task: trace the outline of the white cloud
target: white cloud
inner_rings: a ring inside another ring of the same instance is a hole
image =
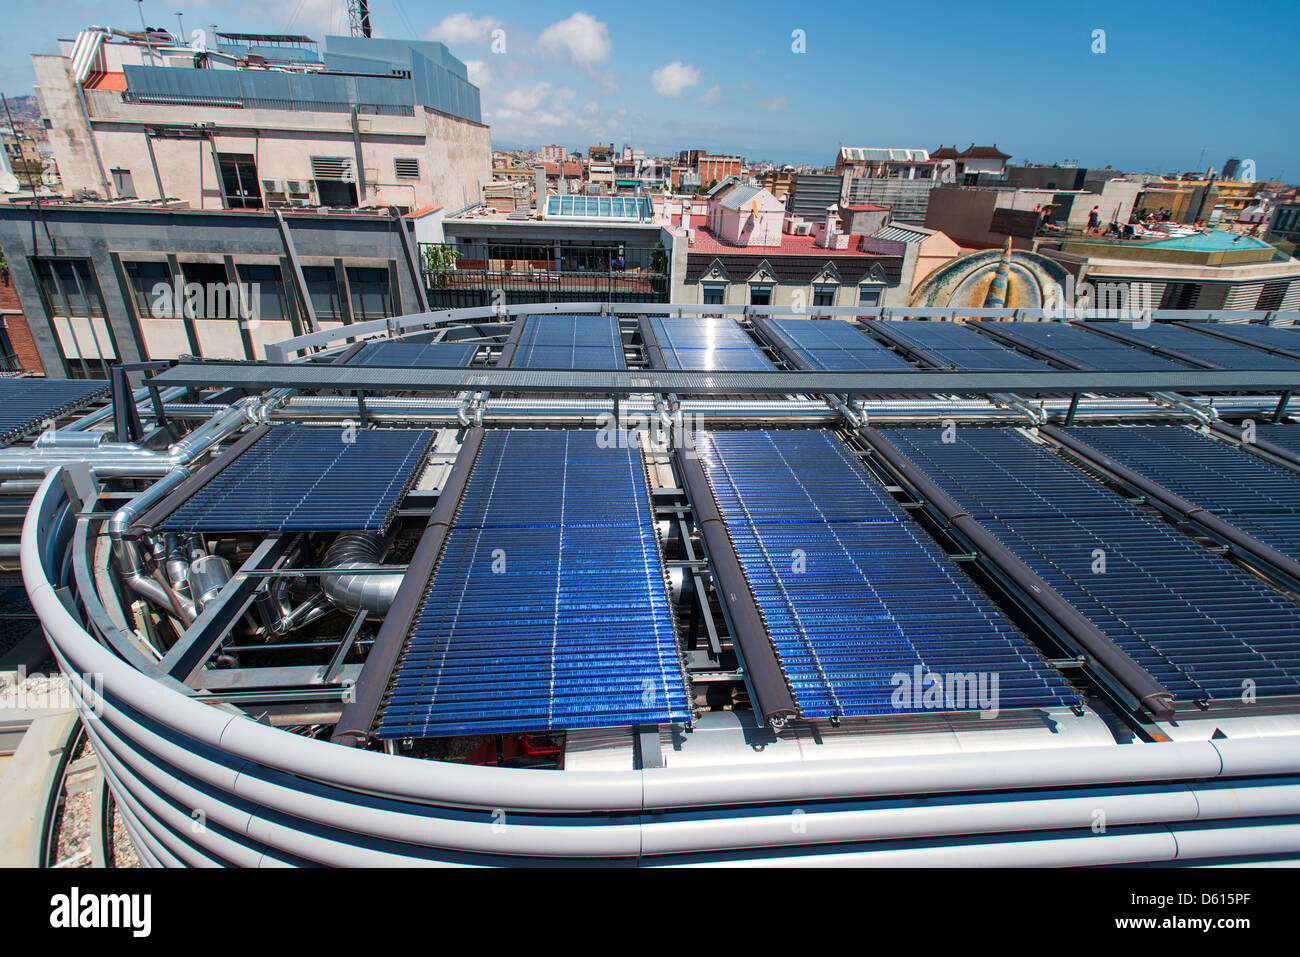
[[[509,110],[521,112],[534,112],[538,110],[551,92],[551,85],[544,80],[530,86],[521,86],[508,91],[504,96],[504,103]]]
[[[712,105],[720,102],[722,97],[722,89],[720,85],[714,85],[707,90],[698,100],[702,103]]]
[[[684,90],[699,83],[701,72],[697,67],[676,60],[660,67],[651,74],[651,84],[660,95],[669,98],[680,98]]]
[[[471,43],[486,44],[490,42],[492,30],[504,27],[502,21],[493,17],[474,18],[470,13],[456,13],[445,18],[436,26],[427,31],[423,38],[427,40],[437,40],[450,45]]]
[[[789,98],[784,95],[778,95],[760,100],[758,105],[764,110],[773,111],[779,111],[785,109],[789,104]]]
[[[493,78],[492,71],[483,60],[466,60],[465,64],[469,81],[480,88],[490,86]]]
[[[607,25],[584,12],[576,12],[566,19],[551,24],[538,36],[538,42],[543,49],[555,56],[566,57],[576,66],[589,70],[596,65],[603,64],[609,59],[611,44]]]

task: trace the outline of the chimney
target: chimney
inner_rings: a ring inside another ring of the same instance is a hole
[[[544,165],[538,165],[534,167],[535,183],[536,208],[540,210],[544,204],[544,199],[546,195],[546,171]]]

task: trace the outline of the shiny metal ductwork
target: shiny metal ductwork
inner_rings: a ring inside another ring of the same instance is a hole
[[[326,552],[323,563],[324,567],[337,570],[335,574],[324,575],[321,580],[324,593],[334,605],[353,613],[365,609],[369,618],[379,619],[385,616],[392,604],[405,573],[405,567],[379,564],[385,550],[383,540],[370,532],[340,533]]]

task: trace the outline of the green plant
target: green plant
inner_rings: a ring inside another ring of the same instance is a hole
[[[447,273],[455,268],[457,259],[462,255],[451,246],[436,244],[432,244],[425,247],[424,252],[427,271],[435,288],[441,288],[445,286],[447,281]]]

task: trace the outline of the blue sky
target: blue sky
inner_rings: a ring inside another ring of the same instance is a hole
[[[1166,172],[1204,165],[1220,166],[1229,155],[1255,159],[1259,177],[1300,180],[1300,75],[1300,6],[1295,0],[1094,2],[866,2],[836,3],[715,0],[561,4],[496,0],[431,4],[408,0],[372,0],[375,32],[390,37],[443,39],[479,81],[495,145],[504,147],[629,141],[652,152],[694,147],[776,161],[830,163],[838,145],[936,147],[995,142],[1017,162],[1065,162]],[[28,53],[55,51],[55,39],[87,24],[139,26],[134,0],[48,0],[10,8],[0,47],[0,83],[7,94],[29,93],[33,80]],[[179,9],[187,30],[216,23],[224,31],[346,33],[346,0],[171,0],[145,0],[146,21],[174,29]]]

